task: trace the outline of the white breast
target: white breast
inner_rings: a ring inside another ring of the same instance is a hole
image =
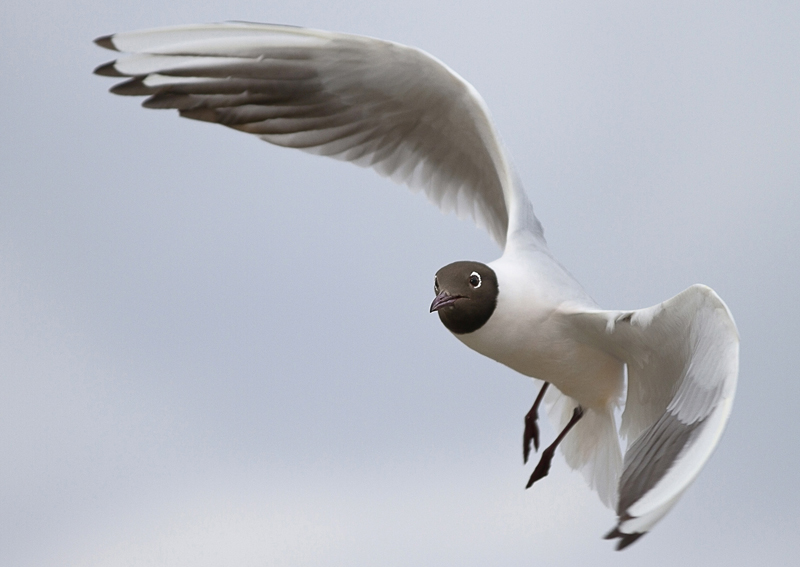
[[[497,275],[499,286],[497,307],[488,322],[475,332],[456,336],[470,348],[525,375],[549,382],[585,407],[601,409],[618,400],[623,388],[623,362],[593,347],[575,341],[567,331],[566,322],[560,315],[566,306],[582,305],[590,309],[597,306],[569,273],[546,252],[534,254],[526,253],[523,258],[509,253],[490,265]]]

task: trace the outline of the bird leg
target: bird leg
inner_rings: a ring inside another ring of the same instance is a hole
[[[523,454],[524,464],[526,464],[529,458],[532,440],[536,452],[539,446],[539,429],[537,424],[538,416],[538,409],[542,401],[549,384],[548,382],[544,382],[530,410],[525,417],[525,426],[523,438]]]
[[[556,448],[575,424],[583,417],[584,413],[583,407],[579,406],[574,409],[572,417],[553,443],[544,450],[540,460],[532,474],[526,486],[526,489],[531,487],[534,483],[547,475],[549,471],[554,453]]]

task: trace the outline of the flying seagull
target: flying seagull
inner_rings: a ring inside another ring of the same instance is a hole
[[[114,34],[94,40],[101,46],[124,54],[94,71],[99,75],[129,78],[110,89],[117,95],[147,96],[145,108],[177,109],[182,117],[217,123],[257,136],[270,143],[352,162],[419,190],[444,211],[470,217],[502,247],[502,257],[489,264],[460,261],[441,268],[434,277],[435,297],[430,307],[454,336],[474,350],[544,384],[524,421],[523,458],[527,463],[531,448],[539,449],[538,411],[543,402],[560,433],[543,453],[526,486],[546,477],[556,448],[560,446],[568,465],[581,471],[604,504],[617,510],[617,524],[605,537],[618,540],[617,549],[625,548],[651,529],[675,504],[709,458],[721,436],[732,407],[738,372],[739,338],[730,310],[711,288],[697,284],[654,307],[628,311],[602,310],[549,251],[543,232],[479,94],[469,83],[440,61],[419,49],[372,38],[287,26],[233,22],[220,24],[182,26]],[[614,412],[624,404],[618,428]],[[623,459],[619,438],[627,441]]]

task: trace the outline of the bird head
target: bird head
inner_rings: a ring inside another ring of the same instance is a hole
[[[489,266],[478,262],[466,261],[458,261],[450,264],[440,269],[436,274],[434,280],[434,291],[436,296],[431,305],[430,312],[436,311],[446,328],[456,334],[464,334],[476,331],[487,322],[495,310],[499,289],[496,274]]]

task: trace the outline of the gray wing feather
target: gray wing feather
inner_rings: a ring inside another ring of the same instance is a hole
[[[284,26],[260,24],[231,23],[210,25],[186,26],[117,34],[95,40],[103,47],[130,53],[95,70],[99,75],[131,77],[111,90],[120,95],[148,96],[143,105],[149,108],[177,109],[183,117],[220,124],[255,135],[268,142],[357,163],[423,192],[445,212],[454,211],[461,217],[470,216],[503,247],[508,236],[523,231],[544,246],[542,230],[515,176],[481,98],[467,82],[439,61],[420,50],[377,39]]]

